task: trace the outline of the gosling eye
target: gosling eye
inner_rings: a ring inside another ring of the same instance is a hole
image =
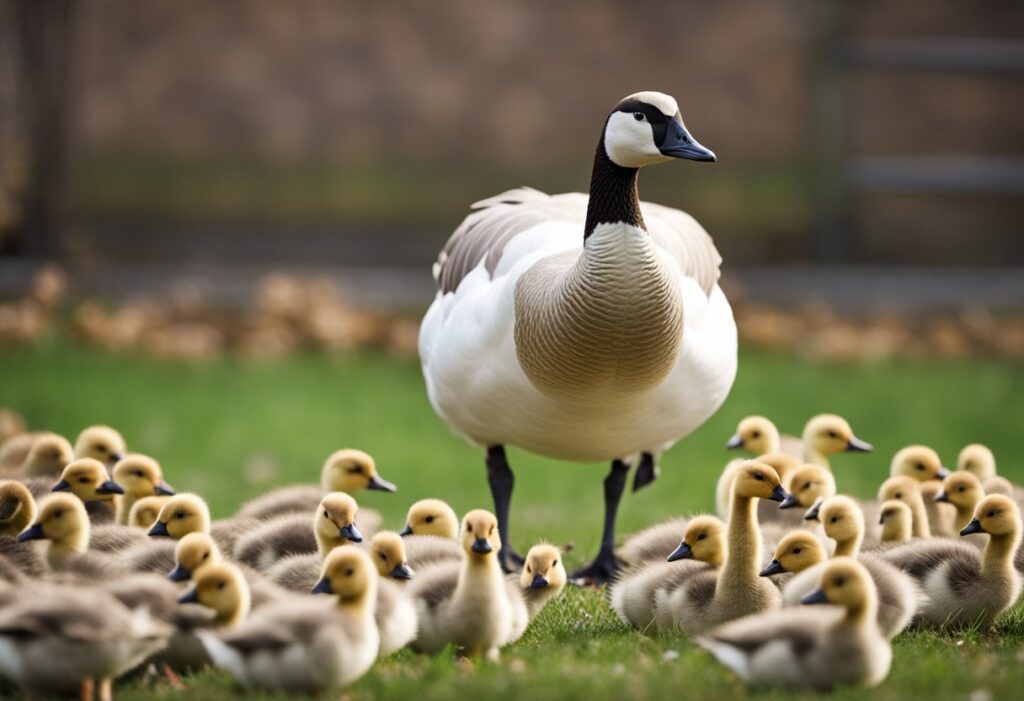
[[[90,478],[86,477],[79,477],[77,481],[81,484],[87,484],[90,482]]]
[[[554,560],[551,566],[552,567],[556,567],[558,564],[558,559]]]
[[[218,581],[217,584],[217,588],[218,590],[222,590],[226,587],[226,582],[222,581]]]
[[[346,577],[350,577],[354,575],[354,568],[349,568],[345,570],[345,575]]]
[[[102,453],[106,453],[108,451],[107,450],[106,446],[100,445],[97,448],[98,452]]]
[[[466,525],[466,529],[468,533],[472,534],[473,533],[473,529],[472,524],[467,523]]]
[[[895,494],[895,498],[898,499],[902,499],[903,497],[903,496],[902,492],[898,492]]]
[[[830,518],[830,523],[834,523],[838,522],[839,518],[838,516],[834,516]]]
[[[959,492],[963,492],[967,489],[966,488],[965,486],[961,486],[957,488]]]
[[[803,486],[802,487],[803,490],[809,489],[811,486],[811,482],[805,482]]]
[[[62,510],[58,510],[54,512],[53,516],[58,519],[62,517],[63,513],[63,511]]]
[[[800,548],[795,548],[792,550],[792,554],[797,555],[799,555],[802,551],[802,549]]]
[[[838,438],[838,434],[837,432],[833,430],[829,430],[828,432],[827,430],[827,436],[834,439]]]
[[[143,472],[140,470],[138,470],[134,473],[136,477],[140,477],[140,478],[144,476]]]
[[[495,527],[492,525],[489,530],[488,535],[492,535],[494,532]]]
[[[699,535],[698,535],[697,539],[698,541],[705,540],[707,536],[707,535],[703,533]]]
[[[182,519],[186,517],[185,516],[184,512],[179,511],[175,513],[174,517],[178,519]]]
[[[351,474],[362,474],[364,469],[360,466],[349,467],[348,472]]]
[[[208,552],[204,552],[201,559],[203,560],[207,560],[209,556],[210,553],[207,551]]]
[[[756,439],[760,437],[761,435],[760,431],[755,430],[755,431],[752,432],[752,437]]]
[[[636,121],[641,122],[645,120],[645,115],[641,112],[635,112],[634,111],[633,116]]]
[[[387,555],[383,552],[379,552],[381,553],[378,553],[379,558],[383,561],[387,561]]]
[[[843,587],[845,583],[845,579],[843,577],[839,577],[834,580],[834,585],[837,587]]]
[[[760,481],[764,481],[764,477],[763,473],[759,472],[755,472],[754,476],[756,480]]]
[[[917,463],[916,466],[917,471],[921,471],[925,470],[925,467],[923,463]]]
[[[994,511],[990,511],[987,513],[987,517],[990,518],[994,517],[998,514]]]
[[[526,567],[526,572],[529,573],[527,574],[532,573],[532,567],[528,564]]]
[[[434,515],[430,515],[425,518],[425,522],[429,524],[434,522]]]
[[[325,509],[323,512],[323,516],[328,519],[330,518],[329,512]]]

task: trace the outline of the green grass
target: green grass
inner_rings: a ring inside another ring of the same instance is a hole
[[[132,448],[158,456],[175,487],[203,492],[217,515],[229,515],[239,502],[276,484],[316,480],[324,456],[340,446],[358,446],[374,454],[382,474],[399,485],[398,495],[361,494],[361,502],[383,512],[388,526],[399,528],[409,502],[425,496],[442,496],[459,511],[490,504],[481,453],[450,434],[429,407],[416,363],[375,356],[336,358],[302,356],[271,364],[228,359],[200,366],[97,353],[54,341],[37,349],[0,350],[0,404],[20,409],[31,423],[72,435],[89,423],[108,422],[122,429]],[[721,447],[740,417],[755,412],[772,416],[785,431],[796,433],[810,414],[830,410],[847,416],[860,436],[876,445],[875,455],[841,455],[833,465],[842,490],[867,497],[887,472],[889,456],[905,443],[920,442],[934,446],[948,463],[967,441],[984,441],[995,449],[1003,475],[1024,482],[1024,446],[1019,438],[1024,366],[991,362],[897,362],[851,365],[806,364],[781,356],[745,354],[734,391],[725,406],[706,426],[664,456],[662,478],[648,489],[624,499],[619,523],[622,534],[668,515],[711,508],[714,482],[728,455]],[[499,699],[632,698],[801,698],[784,692],[747,692],[738,681],[681,637],[646,638],[622,627],[596,593],[574,589],[540,615],[522,641],[505,650],[502,665],[461,666],[444,655],[434,658],[405,651],[380,663],[346,693],[353,699],[485,697]],[[838,690],[836,699],[967,698],[974,689],[986,688],[997,698],[1014,698],[1024,686],[1024,611],[1019,606],[994,633],[944,634],[909,632],[897,641],[892,674],[878,691]],[[601,520],[601,482],[607,466],[559,464],[512,450],[509,457],[518,479],[513,506],[513,539],[522,549],[537,538],[577,547],[566,559],[573,566],[594,553]],[[209,671],[190,680],[189,698],[230,698],[233,692],[227,677]],[[135,681],[118,684],[121,699],[182,698],[171,689]]]

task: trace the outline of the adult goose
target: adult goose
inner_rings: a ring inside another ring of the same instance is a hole
[[[639,201],[637,183],[639,168],[677,158],[714,162],[715,154],[695,141],[682,122],[675,99],[659,92],[640,92],[622,99],[607,117],[596,150],[589,196],[578,193],[549,195],[523,187],[477,203],[441,251],[433,270],[440,289],[421,326],[419,348],[429,397],[437,413],[457,433],[487,450],[486,465],[503,545],[500,562],[509,570],[523,561],[509,546],[509,508],[514,479],[505,454],[506,444],[561,461],[611,461],[611,470],[604,482],[605,523],[597,559],[572,576],[602,583],[619,569],[613,552],[616,514],[631,461],[640,456],[634,491],[656,479],[656,456],[697,428],[721,406],[731,387],[736,373],[736,328],[731,309],[717,282],[721,259],[709,235],[692,217],[678,210]]]

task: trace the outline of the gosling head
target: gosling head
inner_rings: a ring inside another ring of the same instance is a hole
[[[674,158],[713,162],[717,159],[713,152],[700,144],[689,134],[682,120],[676,101],[668,95],[659,92],[645,91],[628,96],[617,104],[607,119],[599,147],[613,163],[624,168],[635,169],[650,165],[669,161]]]
[[[777,446],[779,439],[778,430],[770,420],[762,416],[748,416],[740,421],[734,434],[725,444],[726,449],[740,449],[760,455],[765,454]]]
[[[772,560],[759,574],[763,577],[785,572],[795,573],[800,572],[821,562],[826,558],[825,550],[820,540],[813,534],[807,531],[798,530],[789,533],[778,543]]]
[[[1021,532],[1021,518],[1018,506],[1013,499],[1000,494],[993,494],[985,497],[977,506],[974,513],[974,518],[960,532],[961,536],[977,533],[985,533],[995,537],[1001,537],[1014,536],[1019,543]]]
[[[524,589],[547,589],[559,591],[564,587],[567,581],[567,574],[562,561],[560,549],[550,544],[539,544],[532,547],[527,554],[520,577],[520,586]]]
[[[864,520],[863,513],[856,501],[844,495],[838,495],[823,501],[820,507],[818,517],[827,536],[838,542],[851,541],[862,537],[864,530]]]
[[[882,527],[881,542],[908,542],[912,537],[913,516],[910,508],[905,502],[893,499],[883,502],[880,509],[879,522]]]
[[[37,514],[37,505],[29,489],[19,481],[13,480],[0,482],[0,535],[17,535],[31,524]]]
[[[404,542],[399,534],[388,531],[381,531],[373,536],[370,543],[370,551],[379,576],[386,577],[403,581],[412,579],[415,573],[408,564]]]
[[[210,533],[210,514],[208,506],[204,500],[198,495],[189,493],[181,493],[169,498],[164,504],[148,532],[150,536],[164,536],[178,540],[190,533],[197,532]]]
[[[787,497],[780,505],[779,509],[785,509],[797,507],[810,508],[820,501],[834,496],[836,492],[836,483],[831,471],[815,464],[805,464],[793,471],[789,483],[790,488]]]
[[[937,453],[932,448],[921,445],[911,445],[903,448],[896,453],[891,461],[890,472],[891,476],[907,476],[921,482],[944,479],[950,473],[949,469],[943,466]]]
[[[801,466],[801,462],[792,456],[782,453],[767,453],[754,458],[754,460],[768,465],[774,468],[779,477],[782,484],[785,487],[794,472]]]
[[[802,599],[802,604],[832,604],[846,609],[848,617],[856,617],[865,616],[869,602],[875,602],[875,587],[873,581],[865,568],[852,557],[834,557],[825,568],[817,589]]]
[[[333,549],[325,559],[321,573],[321,577],[311,592],[318,594],[332,594],[336,596],[340,605],[359,604],[374,596],[377,588],[378,574],[366,552],[354,546],[346,545]]]
[[[747,498],[758,498],[781,502],[785,501],[787,494],[781,485],[780,479],[776,471],[769,465],[755,461],[747,461],[739,466],[734,478],[732,488],[733,494],[739,496]]]
[[[942,482],[942,488],[934,497],[934,501],[951,503],[958,508],[973,511],[979,501],[986,495],[979,478],[972,473],[965,471],[957,471],[949,474]]]
[[[249,587],[242,573],[235,565],[225,562],[207,566],[196,572],[194,586],[181,596],[179,603],[197,603],[215,611],[215,619],[218,625],[230,627],[240,622],[247,614],[251,606]]]
[[[496,562],[497,554],[501,547],[501,541],[497,526],[496,517],[491,513],[482,509],[476,509],[466,514],[462,522],[461,543],[464,550],[471,562],[492,561]]]
[[[409,509],[405,526],[399,535],[428,535],[446,538],[454,540],[458,538],[459,520],[453,509],[444,501],[437,499],[424,499],[414,503]]]
[[[52,486],[51,491],[56,492],[70,492],[83,501],[95,501],[110,500],[116,494],[123,494],[124,490],[115,482],[111,480],[103,463],[91,458],[79,458],[68,464],[62,472],[60,480]]]
[[[343,492],[332,492],[324,496],[320,502],[314,523],[314,530],[319,542],[323,543],[328,542],[340,544],[336,541],[358,543],[362,542],[363,537],[357,526],[355,521],[358,510],[358,506],[354,498]]]
[[[337,451],[328,457],[322,469],[321,484],[325,492],[341,492],[354,493],[364,490],[371,490],[393,492],[397,490],[396,486],[379,476],[373,458],[363,451],[352,449],[343,449]]]
[[[59,475],[65,466],[75,458],[71,444],[62,436],[52,433],[46,433],[38,438],[33,444],[26,456],[22,470],[27,476]]]
[[[883,501],[894,499],[906,502],[913,510],[916,502],[921,500],[920,482],[912,478],[904,476],[896,476],[885,480],[880,487],[878,494],[878,500]]]
[[[873,451],[873,446],[854,435],[853,431],[848,422],[840,416],[832,414],[822,414],[814,417],[806,424],[803,434],[803,439],[805,446],[810,446],[817,454],[828,455],[844,452],[869,452]]]
[[[223,559],[218,547],[208,533],[194,532],[185,535],[177,542],[175,550],[175,566],[166,577],[172,581],[185,581],[193,577],[194,573],[207,566],[218,563]]]
[[[17,537],[18,542],[33,540],[49,540],[55,545],[66,548],[72,551],[82,553],[88,549],[90,522],[83,502],[74,495],[58,493],[45,496],[39,506],[39,512],[34,523]]]
[[[667,558],[668,563],[683,559],[691,559],[717,566],[721,565],[725,558],[726,543],[724,523],[716,517],[707,515],[700,515],[692,518],[688,523],[681,543]]]
[[[973,473],[981,480],[985,480],[997,474],[996,463],[993,452],[986,446],[982,444],[971,444],[964,447],[959,454],[957,462],[957,469]]]
[[[135,502],[130,509],[128,519],[127,525],[148,530],[155,524],[160,511],[165,503],[169,500],[169,497],[157,496],[144,497]]]
[[[124,457],[126,450],[126,444],[124,439],[118,431],[108,426],[96,425],[85,428],[77,437],[74,448],[74,454],[76,458],[93,458],[107,465],[112,465]]]
[[[115,464],[111,472],[114,481],[123,488],[125,493],[139,499],[148,496],[172,496],[176,493],[174,489],[164,481],[161,467],[156,460],[148,456],[136,453],[128,455]]]

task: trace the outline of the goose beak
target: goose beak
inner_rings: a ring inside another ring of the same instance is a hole
[[[19,542],[23,542],[31,540],[36,540],[45,539],[45,535],[41,523],[36,523],[18,535],[17,540]]]
[[[940,466],[936,474],[938,479],[943,479],[951,474],[950,469],[944,466]]]
[[[122,487],[112,480],[107,480],[96,488],[96,493],[103,495],[124,494],[124,490]]]
[[[809,521],[818,521],[821,504],[822,502],[819,501],[806,512],[802,520]]]
[[[414,575],[414,571],[405,563],[401,563],[394,568],[390,573],[391,577],[396,579],[411,580]]]
[[[846,447],[846,452],[873,452],[873,445],[860,439],[855,436],[851,436]]]
[[[677,115],[675,119],[669,120],[664,140],[658,150],[665,156],[705,162],[716,162],[716,157],[713,151],[705,147],[695,140]]]
[[[985,531],[976,517],[974,518],[960,531],[959,535],[964,536],[976,533],[984,533]]]
[[[942,490],[936,494],[932,499],[936,502],[943,502],[947,503],[950,501],[948,495],[945,491],[946,490]]]
[[[340,536],[352,542],[359,543],[363,541],[362,535],[356,526],[355,522],[352,522],[339,530]]]
[[[777,559],[773,559],[767,566],[760,571],[759,576],[765,577],[780,573],[785,572],[785,569]]]
[[[823,604],[828,603],[828,600],[824,590],[819,588],[806,596],[800,602],[805,605],[818,604]]]
[[[792,493],[788,493],[784,500],[780,503],[779,508],[782,509],[788,509],[793,508],[799,505],[797,498]]]
[[[403,529],[398,534],[403,537],[405,536],[415,534],[410,524],[408,522]]]
[[[110,456],[110,463],[115,464],[120,461],[124,458],[124,454],[119,452],[113,452]]]
[[[170,536],[169,532],[165,523],[157,520],[148,532],[148,536]]]
[[[161,480],[155,487],[156,494],[162,496],[174,496],[176,492],[169,484]]]
[[[175,567],[167,574],[167,579],[177,582],[185,581],[191,578],[191,573],[179,563],[176,563]]]
[[[182,604],[189,603],[199,603],[196,587],[192,587],[184,594],[179,598],[178,602]]]
[[[879,525],[884,525],[885,521],[886,521],[887,515],[884,513],[882,513],[879,518],[879,522],[878,520]]]
[[[789,495],[787,493],[780,485],[776,485],[773,489],[772,494],[769,498],[773,501],[780,502],[784,503]]]
[[[375,475],[370,478],[367,489],[368,487],[369,490],[391,492],[393,493],[397,491],[396,485]]]
[[[326,577],[320,579],[310,592],[316,594],[331,594],[332,592],[330,582]]]
[[[66,492],[71,490],[71,486],[70,483],[63,479],[61,479],[51,487],[51,492]]]
[[[693,554],[692,549],[690,545],[684,541],[667,557],[667,562],[674,562],[683,559],[693,559]]]
[[[533,578],[528,588],[535,589],[546,588],[549,583],[547,579],[541,575],[537,573]]]
[[[472,546],[472,550],[476,553],[481,554],[486,554],[492,552],[493,548],[486,538],[476,538]]]
[[[725,448],[730,450],[735,449],[741,448],[743,446],[744,442],[743,438],[738,434],[736,434],[729,438],[729,440],[725,444]]]

